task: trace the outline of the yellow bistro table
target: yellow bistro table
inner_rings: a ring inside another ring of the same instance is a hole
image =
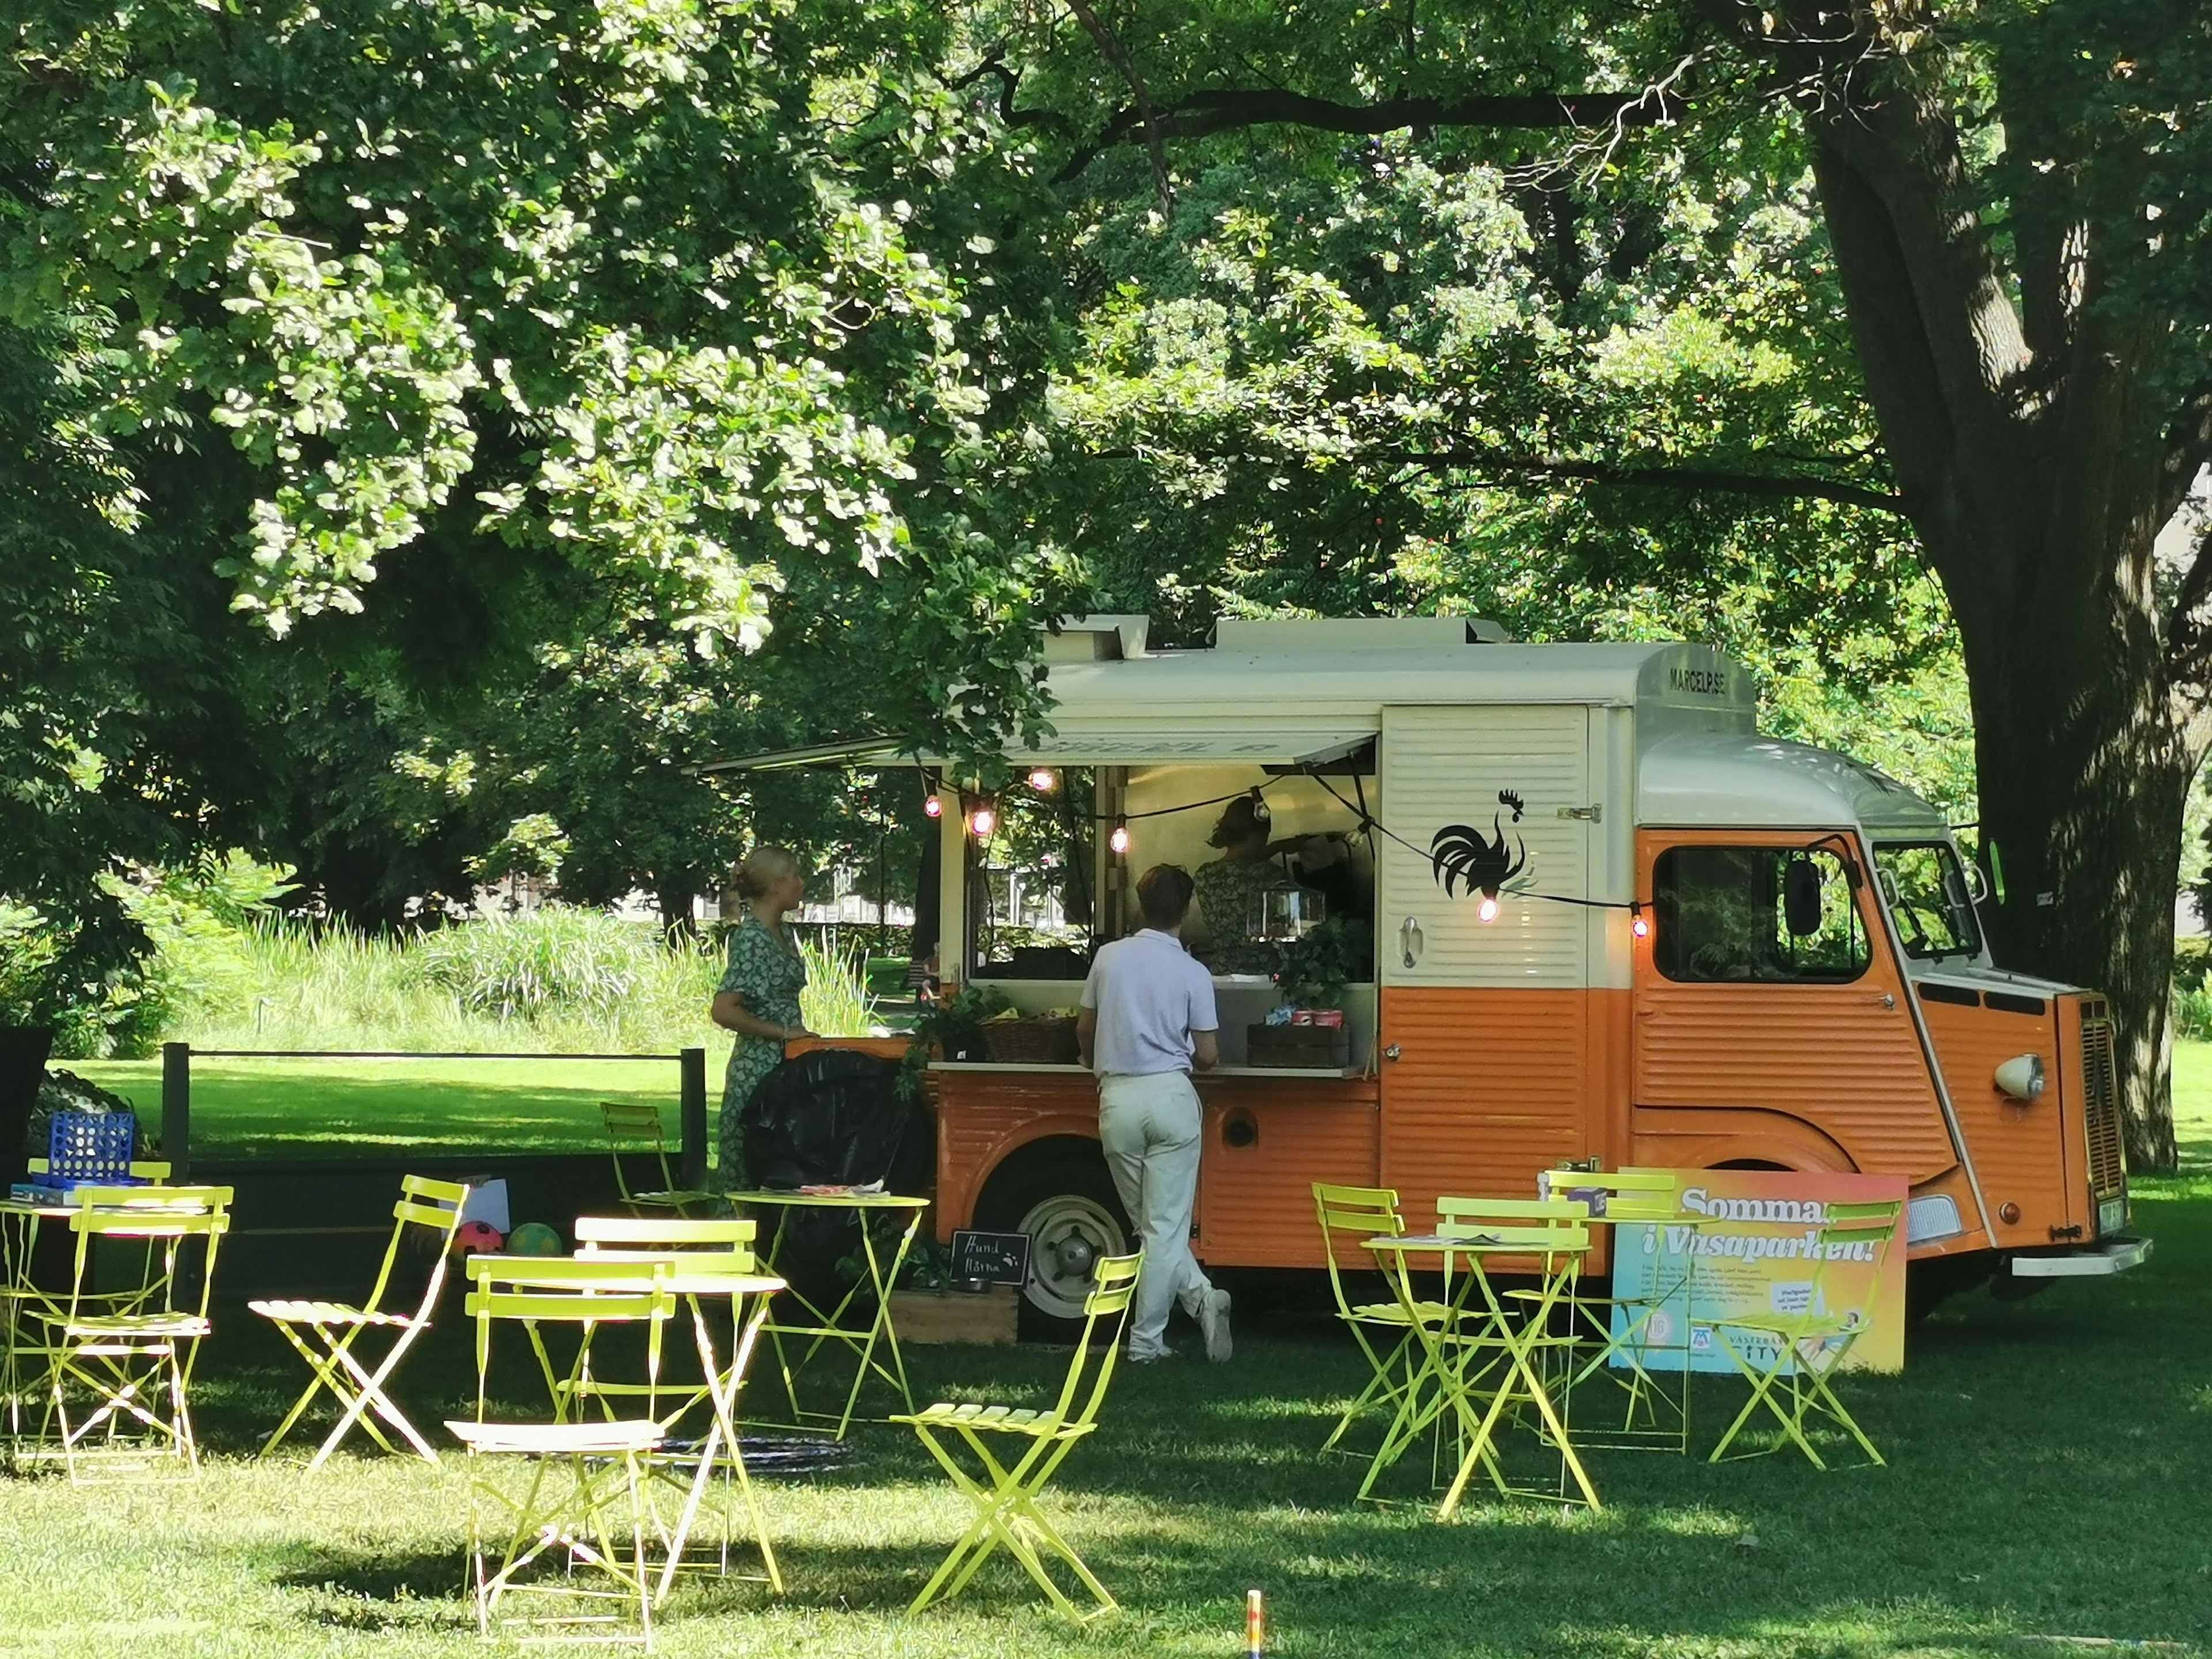
[[[1374,1458],[1359,1496],[1367,1497],[1378,1477],[1418,1439],[1423,1429],[1450,1413],[1464,1437],[1458,1467],[1436,1514],[1441,1522],[1455,1514],[1475,1468],[1483,1467],[1500,1494],[1539,1497],[1570,1503],[1565,1486],[1569,1478],[1591,1509],[1601,1508],[1538,1361],[1552,1316],[1569,1297],[1589,1243],[1586,1229],[1574,1229],[1572,1245],[1556,1237],[1534,1243],[1540,1230],[1505,1226],[1480,1232],[1380,1237],[1368,1240],[1406,1313],[1423,1357],[1397,1417]],[[1522,1490],[1509,1485],[1493,1450],[1498,1431],[1522,1404],[1533,1409],[1540,1437],[1556,1446],[1562,1461],[1562,1487],[1557,1494]],[[1524,1262],[1533,1255],[1540,1261],[1538,1289],[1501,1297],[1485,1266],[1502,1257]],[[1444,1276],[1443,1312],[1425,1309],[1412,1284],[1412,1258],[1436,1257]]]
[[[762,1208],[843,1210],[859,1212],[866,1279],[855,1281],[833,1309],[824,1310],[795,1289],[787,1292],[802,1312],[798,1322],[771,1317],[763,1329],[771,1340],[791,1412],[791,1425],[803,1429],[823,1428],[835,1422],[834,1437],[843,1439],[854,1418],[863,1388],[872,1375],[892,1387],[908,1414],[915,1410],[890,1313],[890,1293],[930,1200],[879,1192],[731,1191],[727,1199],[741,1212]],[[799,1378],[819,1354],[834,1345],[849,1350],[858,1359],[841,1412],[810,1410],[799,1403]],[[869,1224],[874,1212],[902,1211],[907,1216],[896,1248],[886,1259]],[[864,1332],[847,1328],[840,1322],[865,1287],[875,1298],[874,1312]],[[784,1231],[780,1225],[763,1267],[773,1274],[784,1243]]]

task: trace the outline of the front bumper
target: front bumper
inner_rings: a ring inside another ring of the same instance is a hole
[[[2036,1255],[2016,1254],[2008,1258],[2005,1270],[2015,1278],[2033,1279],[2108,1276],[2140,1266],[2151,1252],[2154,1241],[2146,1237],[2118,1237],[2079,1249]]]

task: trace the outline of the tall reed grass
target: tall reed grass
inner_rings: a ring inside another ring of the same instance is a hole
[[[217,944],[202,939],[190,960],[169,967],[176,1012],[168,1035],[205,1048],[383,1049],[413,1051],[669,1052],[690,1045],[726,1046],[707,1015],[722,968],[718,945],[704,938],[667,939],[655,927],[578,907],[549,906],[509,918],[486,918],[394,937],[373,936],[343,925],[311,927],[262,915]],[[801,1005],[809,1028],[830,1036],[864,1036],[877,1027],[878,1007],[865,988],[865,962],[805,946],[810,981]]]

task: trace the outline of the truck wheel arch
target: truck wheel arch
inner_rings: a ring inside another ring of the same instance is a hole
[[[1634,1164],[1658,1167],[1715,1169],[1740,1167],[1855,1174],[1862,1166],[1840,1144],[1813,1125],[1787,1114],[1762,1109],[1638,1107],[1633,1115]]]
[[[1029,1340],[1073,1340],[1081,1329],[1081,1302],[1088,1289],[1091,1266],[1103,1255],[1123,1254],[1135,1248],[1134,1232],[1116,1193],[1098,1140],[1090,1137],[1056,1133],[1030,1141],[1003,1157],[984,1181],[975,1206],[976,1225],[988,1231],[1027,1232],[1031,1237],[1030,1268],[1021,1292],[1021,1332]]]

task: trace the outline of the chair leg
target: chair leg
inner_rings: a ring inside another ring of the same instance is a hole
[[[917,1613],[933,1601],[957,1597],[996,1548],[1006,1547],[1060,1612],[1079,1623],[1118,1605],[1086,1565],[1036,1508],[1035,1498],[1074,1445],[1074,1440],[1038,1441],[1010,1466],[1000,1464],[974,1431],[955,1425],[985,1472],[988,1485],[971,1475],[925,1425],[916,1424],[917,1435],[975,1508],[975,1518],[908,1610]],[[1052,1577],[1045,1558],[1048,1553],[1065,1564],[1097,1604],[1086,1614]]]
[[[1773,1364],[1763,1370],[1753,1366],[1735,1345],[1726,1327],[1715,1327],[1723,1347],[1753,1385],[1753,1393],[1707,1461],[1718,1463],[1763,1402],[1778,1422],[1787,1440],[1796,1443],[1817,1468],[1827,1468],[1791,1413],[1784,1409],[1774,1393],[1777,1382],[1784,1380],[1783,1367],[1788,1358],[1788,1344],[1778,1332],[1778,1352]],[[1796,1388],[1793,1374],[1791,1392],[1794,1399]]]

